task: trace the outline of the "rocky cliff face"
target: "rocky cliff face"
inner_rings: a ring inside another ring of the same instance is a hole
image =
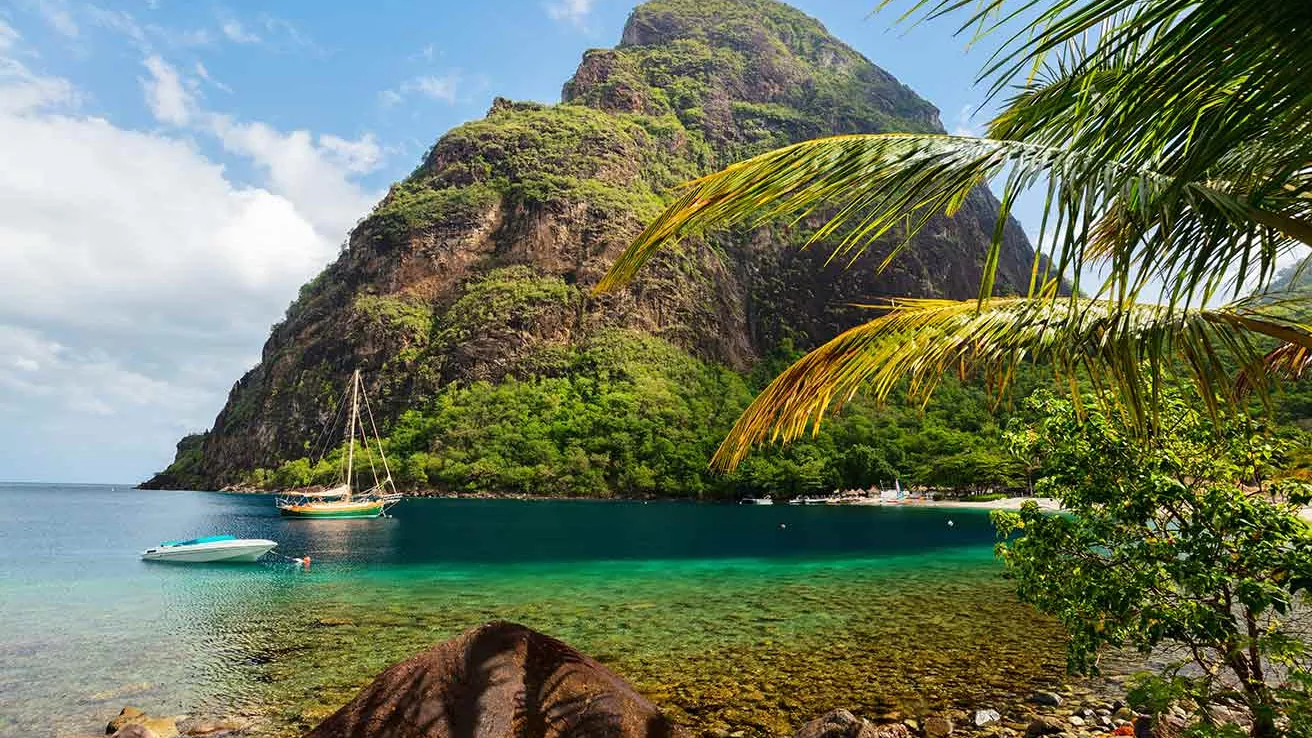
[[[955,217],[933,221],[890,271],[875,273],[882,249],[875,248],[850,268],[826,267],[824,244],[800,251],[807,227],[745,229],[688,241],[647,268],[629,290],[597,298],[588,291],[678,183],[743,157],[806,138],[850,132],[941,131],[936,109],[797,10],[770,0],[655,0],[634,9],[617,48],[588,51],[556,106],[496,100],[486,118],[457,127],[441,137],[410,176],[397,184],[353,232],[340,258],[301,290],[263,349],[262,361],[236,383],[211,432],[182,440],[176,463],[146,484],[152,487],[217,487],[237,482],[250,470],[302,456],[335,411],[334,401],[353,368],[362,369],[382,425],[438,396],[452,383],[548,377],[572,370],[561,354],[606,331],[652,336],[696,357],[743,371],[784,338],[804,347],[826,339],[861,317],[847,304],[896,295],[965,297],[974,294],[998,207],[988,191],[978,190]],[[1033,253],[1018,225],[1008,222],[997,290],[1011,293],[1025,286]]]

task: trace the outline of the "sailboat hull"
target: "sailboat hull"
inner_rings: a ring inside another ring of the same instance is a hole
[[[367,501],[316,501],[300,503],[282,504],[278,506],[281,516],[297,518],[325,519],[377,518],[383,514],[385,503],[381,500],[371,500]]]

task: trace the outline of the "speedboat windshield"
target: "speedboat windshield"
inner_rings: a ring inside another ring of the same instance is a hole
[[[215,542],[236,540],[236,537],[232,535],[219,535],[189,539],[185,540],[171,541],[164,542],[159,545],[162,547],[166,547],[192,545]]]

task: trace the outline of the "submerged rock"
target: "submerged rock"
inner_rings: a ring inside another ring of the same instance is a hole
[[[216,738],[246,731],[247,724],[241,721],[231,720],[198,719],[185,721],[179,724],[178,728],[180,733],[187,736],[198,736],[206,738]]]
[[[806,723],[795,733],[794,738],[910,738],[911,731],[906,724],[898,723],[875,725],[866,720],[857,717],[846,709],[835,709]]]
[[[387,669],[350,702],[317,726],[306,738],[502,738],[507,737],[540,738],[605,736],[616,738],[684,736],[682,731],[626,682],[594,660],[558,640],[513,623],[493,622],[466,632]]]
[[[1060,706],[1063,701],[1062,697],[1056,693],[1047,691],[1040,691],[1034,693],[1030,698],[1030,702],[1041,705],[1050,706]]]
[[[1065,732],[1065,726],[1060,722],[1051,718],[1045,717],[1037,717],[1030,723],[1026,729],[1025,734],[1028,738],[1036,738],[1040,736],[1053,735]]]
[[[952,721],[947,717],[935,715],[926,717],[923,724],[923,732],[926,738],[947,738],[953,733],[954,729]]]
[[[865,721],[858,718],[847,709],[835,709],[806,723],[794,734],[794,738],[856,738],[866,725]]]
[[[173,738],[178,735],[177,719],[172,717],[154,717],[131,705],[122,708],[119,714],[108,723],[105,732],[118,738],[131,738],[132,733],[124,733],[125,729],[134,726],[146,729],[148,733],[156,738]]]

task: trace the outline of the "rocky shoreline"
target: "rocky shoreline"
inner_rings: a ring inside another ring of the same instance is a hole
[[[388,668],[348,703],[320,723],[305,738],[459,738],[599,736],[670,736],[712,738],[743,738],[756,733],[751,726],[695,733],[669,719],[657,706],[605,666],[560,641],[516,624],[497,621],[480,626]],[[1039,691],[1011,704],[982,705],[969,710],[945,710],[912,715],[897,712],[859,716],[846,709],[833,709],[800,726],[792,738],[1010,738],[1050,736],[1089,738],[1106,735],[1173,736],[1189,724],[1189,717],[1178,707],[1160,719],[1137,712],[1125,703],[1122,675],[1067,684],[1051,691]],[[271,726],[255,714],[223,718],[184,716],[155,716],[129,705],[108,723],[104,734],[119,738],[158,738],[266,735]],[[1211,712],[1219,722],[1244,723],[1242,712],[1232,705],[1216,705]]]

